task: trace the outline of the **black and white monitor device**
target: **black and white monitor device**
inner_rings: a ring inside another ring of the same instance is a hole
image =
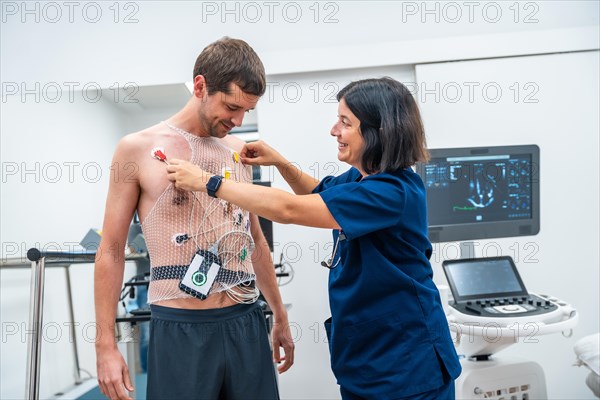
[[[454,299],[452,307],[464,314],[491,317],[508,317],[518,315],[532,315],[545,314],[556,310],[557,306],[548,300],[529,293],[524,284],[511,257],[507,256],[496,257],[461,259],[443,261],[442,266]]]
[[[533,235],[538,234],[540,227],[539,168],[540,164],[539,147],[535,145],[507,146],[464,148],[430,149],[431,158],[428,163],[417,163],[417,173],[421,176],[426,188],[428,215],[429,237],[432,242],[445,242]]]

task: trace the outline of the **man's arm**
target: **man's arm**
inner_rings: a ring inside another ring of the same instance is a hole
[[[275,273],[270,251],[268,244],[260,227],[258,218],[255,214],[250,214],[251,222],[251,231],[255,244],[255,249],[252,255],[252,261],[254,269],[256,275],[257,285],[266,299],[273,313],[274,321],[272,331],[272,336],[273,356],[275,361],[279,363],[283,360],[283,364],[278,367],[278,371],[282,373],[288,370],[292,365],[294,361],[294,345],[290,333],[287,312],[283,304],[277,284]],[[280,350],[280,346],[284,351],[284,357],[281,357]]]
[[[97,371],[99,385],[103,394],[111,399],[130,399],[125,389],[132,392],[133,388],[126,364],[116,345],[114,336],[117,305],[119,295],[123,281],[124,265],[124,254],[128,229],[137,204],[140,190],[136,175],[131,177],[132,155],[135,151],[131,142],[131,138],[126,137],[120,141],[114,154],[107,199],[101,241],[96,258],[94,276],[94,288],[97,335],[96,341]]]

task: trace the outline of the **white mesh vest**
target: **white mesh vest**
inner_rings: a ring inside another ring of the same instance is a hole
[[[249,213],[226,201],[210,197],[206,193],[182,191],[170,184],[160,196],[142,223],[142,227],[151,262],[151,277],[148,296],[148,304],[166,300],[192,297],[178,287],[196,251],[212,249],[216,244],[218,260],[221,267],[208,295],[226,290],[230,297],[238,302],[253,301],[258,293],[253,285],[249,285],[255,278],[250,257],[255,245],[250,234]],[[252,179],[251,169],[236,161],[236,153],[213,137],[200,137],[187,133],[179,132],[187,141],[191,149],[191,157],[190,162],[211,173],[224,176],[237,181],[251,183]]]

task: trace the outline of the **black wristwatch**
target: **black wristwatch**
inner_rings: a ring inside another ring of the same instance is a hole
[[[210,196],[216,198],[216,193],[220,187],[222,183],[223,177],[221,176],[215,175],[210,178],[206,185],[207,193]]]

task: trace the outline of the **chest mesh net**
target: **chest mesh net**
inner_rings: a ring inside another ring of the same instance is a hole
[[[248,212],[221,199],[213,198],[204,193],[183,191],[170,184],[160,196],[142,223],[142,227],[151,261],[151,278],[147,302],[152,303],[165,300],[193,297],[179,288],[179,283],[183,278],[196,252],[204,254],[208,251],[217,256],[215,262],[221,266],[208,295],[225,291],[236,302],[254,302],[258,296],[258,291],[252,284],[255,278],[250,257],[255,246],[250,231],[250,221]],[[190,145],[191,151],[190,162],[213,174],[224,176],[228,179],[244,182],[251,182],[252,175],[250,167],[243,166],[238,160],[237,153],[220,143],[219,139],[196,136],[168,125],[184,137]]]

